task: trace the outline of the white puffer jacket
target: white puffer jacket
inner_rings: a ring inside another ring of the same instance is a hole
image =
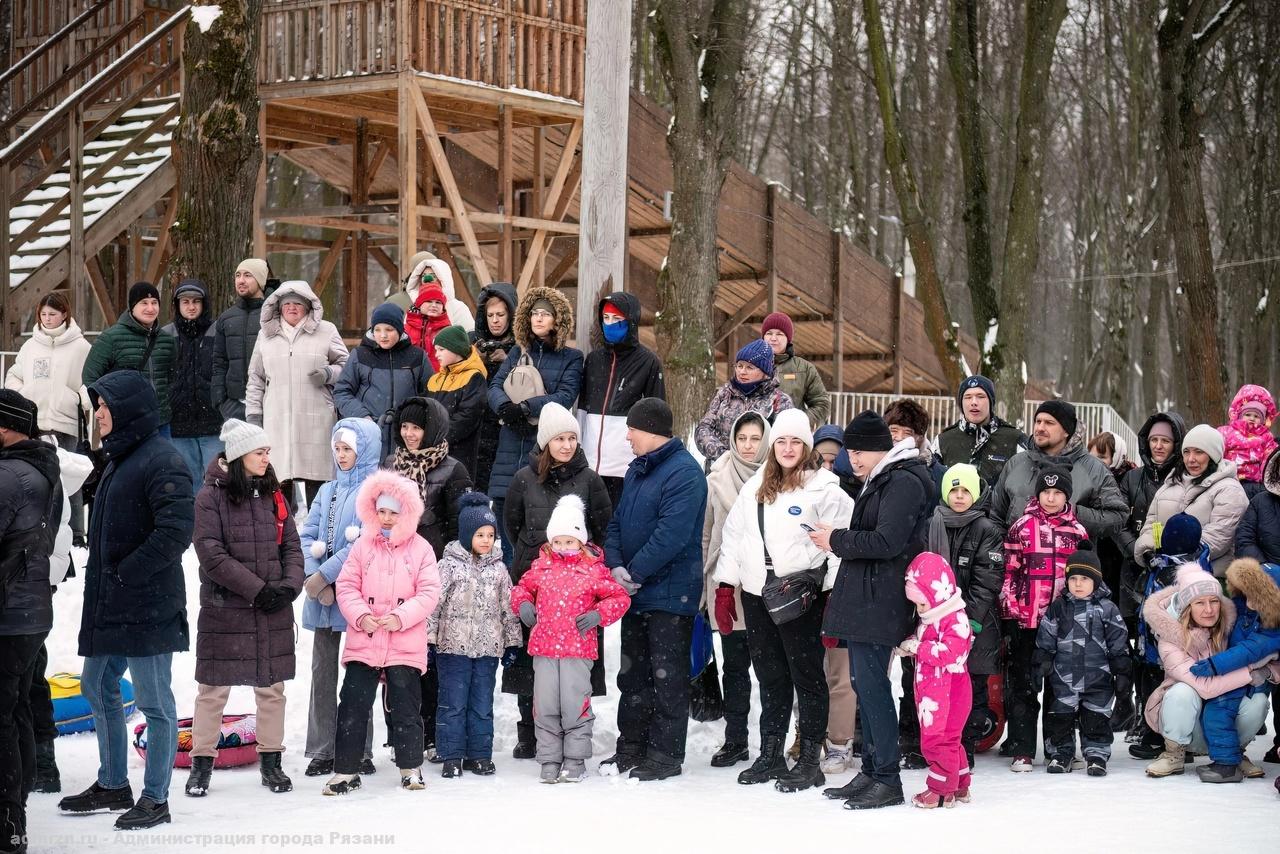
[[[61,523],[56,533],[54,547],[50,557],[50,584],[57,585],[64,581],[70,569],[73,538],[71,523],[71,508],[69,498],[79,490],[93,469],[93,462],[86,456],[66,451],[58,447],[57,452],[60,469],[60,480],[63,496]]]
[[[81,379],[83,367],[91,347],[73,318],[54,330],[46,330],[37,322],[31,338],[22,345],[4,380],[4,387],[18,392],[38,406],[38,427],[42,432],[55,431],[74,436],[78,434],[79,426],[77,407],[89,410],[90,404]]]
[[[1163,525],[1174,515],[1185,512],[1199,520],[1202,527],[1201,542],[1209,547],[1215,575],[1222,578],[1234,554],[1234,533],[1248,506],[1249,500],[1237,477],[1236,464],[1228,459],[1219,463],[1216,471],[1197,484],[1189,476],[1175,481],[1173,472],[1165,479],[1152,498],[1144,525],[1135,544],[1135,557],[1140,562],[1144,561],[1145,553],[1156,548],[1153,525],[1158,522]]]
[[[815,568],[824,563],[828,566],[822,589],[832,589],[840,564],[839,558],[814,546],[801,523],[816,527],[819,521],[838,529],[848,527],[853,509],[853,500],[841,489],[838,477],[824,468],[810,472],[803,487],[796,491],[779,494],[772,503],[764,505],[764,525],[774,572],[778,577]],[[764,546],[759,524],[756,495],[763,481],[763,466],[742,488],[725,523],[722,533],[720,557],[715,572],[715,582],[740,586],[743,591],[759,596],[766,581]]]

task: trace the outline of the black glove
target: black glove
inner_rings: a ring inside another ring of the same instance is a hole
[[[514,665],[518,657],[520,647],[513,646],[511,647],[506,647],[500,661],[502,668],[508,668]]]
[[[253,601],[253,606],[265,613],[272,613],[281,607],[280,603],[281,595],[279,591],[270,585],[264,585],[255,597]]]
[[[276,599],[275,603],[268,607],[263,609],[265,613],[273,613],[290,607],[293,601],[298,595],[296,591],[286,587],[275,587],[276,595]]]
[[[509,401],[499,407],[497,413],[501,422],[508,426],[519,426],[527,422],[519,404]]]

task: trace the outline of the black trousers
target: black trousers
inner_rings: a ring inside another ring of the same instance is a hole
[[[899,770],[898,726],[897,713],[893,700],[889,668],[892,657],[892,646],[852,642],[848,646],[851,676],[857,697],[863,743],[861,770],[875,780],[896,789],[902,788]]]
[[[621,650],[618,686],[621,695],[617,715],[619,733],[616,752],[624,756],[647,758],[665,764],[681,764],[684,758],[689,706],[690,648],[694,618],[660,611],[628,612],[621,621]]]
[[[347,665],[340,693],[335,748],[335,772],[341,774],[357,774],[363,755],[370,710],[375,699],[380,676],[385,672],[387,689],[385,695],[389,720],[389,738],[394,750],[398,769],[420,768],[423,760],[421,674],[416,668],[398,665],[381,670],[356,661]]]
[[[824,667],[825,650],[821,643],[822,602],[817,603],[801,616],[783,625],[776,625],[770,617],[762,598],[743,591],[742,607],[752,665],[759,683],[761,700],[760,733],[762,738],[772,735],[784,737],[789,730],[793,695],[799,699],[799,735],[804,739],[819,740],[825,738],[829,708],[829,698]]]
[[[1071,762],[1075,754],[1075,732],[1078,724],[1083,755],[1087,759],[1100,759],[1105,762],[1110,758],[1112,737],[1110,725],[1110,716],[1084,708],[1083,703],[1076,713],[1046,713],[1045,718],[1045,733],[1044,742],[1046,759],[1056,758],[1065,763]]]
[[[915,660],[912,656],[900,658],[902,696],[899,702],[898,718],[899,744],[902,753],[920,753],[920,736],[919,725],[915,705],[914,684]]]
[[[30,702],[30,692],[39,653],[47,633],[29,635],[0,636],[0,833],[6,846],[12,836],[23,837],[26,833],[26,798],[34,785],[36,768],[34,735]]]
[[[424,748],[434,746],[436,741],[436,717],[438,702],[438,676],[433,653],[430,658],[427,672],[420,677],[421,719],[424,737]],[[388,689],[385,684],[382,691],[384,714],[389,740],[392,729],[392,717],[387,695]]]
[[[48,663],[47,648],[43,643],[37,654],[29,695],[29,699],[33,724],[34,739],[37,743],[50,742],[57,738],[58,733],[54,719],[50,688],[45,675]]]
[[[721,636],[723,657],[722,668],[722,690],[724,703],[725,731],[725,743],[746,744],[748,740],[748,722],[750,711],[751,677],[751,655],[746,630],[740,630]]]
[[[1036,629],[1022,629],[1009,620],[1005,626],[1005,635],[1009,640],[1005,687],[1005,706],[1008,732],[1007,739],[1010,746],[1005,752],[1014,756],[1034,756],[1037,748],[1037,732],[1041,710],[1039,698],[1043,680],[1033,665],[1033,656],[1035,649]]]
[[[601,477],[604,483],[611,500],[612,506],[617,509],[620,502],[624,481],[624,477]]]

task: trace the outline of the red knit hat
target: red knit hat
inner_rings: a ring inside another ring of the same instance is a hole
[[[602,307],[601,315],[607,312],[621,316],[625,318],[626,314],[617,306],[613,302],[606,300]]]
[[[415,302],[416,306],[422,306],[428,301],[437,301],[443,305],[447,303],[447,298],[442,288],[437,284],[430,284],[422,287]]]
[[[766,316],[762,324],[761,333],[762,336],[772,330],[778,330],[782,332],[789,343],[793,341],[794,337],[794,328],[792,320],[785,313],[779,312],[774,312]]]

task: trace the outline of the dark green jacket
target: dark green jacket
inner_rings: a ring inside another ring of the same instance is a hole
[[[775,374],[780,390],[791,397],[794,407],[800,409],[808,415],[813,430],[827,423],[830,412],[830,398],[816,367],[811,362],[793,354],[793,348],[789,345],[784,355],[775,357]]]
[[[94,342],[84,364],[82,375],[83,385],[89,386],[105,375],[117,370],[137,370],[149,379],[158,400],[160,425],[168,425],[172,419],[169,392],[169,372],[175,357],[176,343],[173,337],[162,332],[158,322],[152,330],[145,329],[127,310],[115,324],[102,332]],[[154,337],[154,346],[145,366],[143,361],[148,345]]]
[[[981,446],[976,446],[976,434],[964,431],[958,424],[954,424],[940,433],[936,441],[936,458],[945,467],[962,463],[973,464],[977,469],[986,489],[993,487],[998,480],[1005,465],[1019,450],[1027,448],[1027,437],[1015,427],[1002,423]]]

